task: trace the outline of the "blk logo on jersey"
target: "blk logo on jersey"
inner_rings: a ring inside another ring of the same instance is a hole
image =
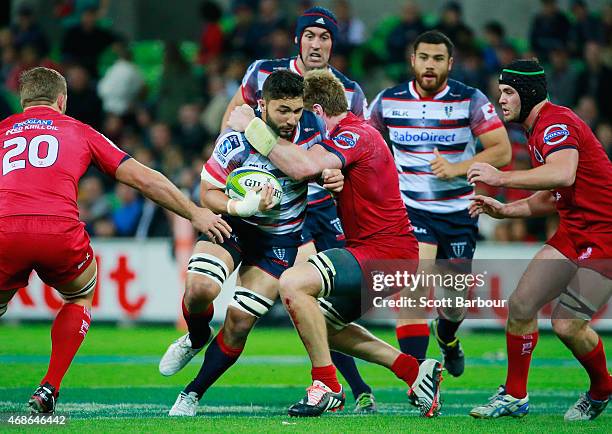
[[[360,137],[360,135],[350,131],[345,131],[336,136],[332,138],[333,142],[341,149],[350,149],[355,147]]]
[[[543,139],[545,144],[551,146],[556,145],[563,142],[569,137],[570,133],[567,128],[567,124],[553,124],[545,129]]]

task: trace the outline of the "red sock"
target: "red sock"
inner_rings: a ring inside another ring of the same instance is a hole
[[[342,389],[338,381],[336,373],[335,365],[331,364],[326,366],[320,367],[312,367],[311,374],[313,382],[316,380],[320,381],[330,388],[333,392],[337,393]]]
[[[505,384],[506,392],[513,397],[519,399],[524,398],[527,393],[527,385],[529,369],[533,351],[538,341],[538,331],[531,334],[521,335],[512,335],[506,331],[508,365],[507,376]]]
[[[606,357],[601,337],[599,340],[595,348],[583,356],[575,355],[577,359],[582,365],[588,373],[590,380],[589,396],[595,400],[606,400],[612,392],[612,378],[609,373],[607,368]]]
[[[209,324],[213,317],[214,313],[214,307],[212,303],[202,312],[189,312],[185,304],[183,296],[182,307],[182,313],[188,328],[190,340],[193,348],[202,348],[210,337],[210,331]]]
[[[418,376],[419,364],[416,358],[412,356],[402,353],[397,357],[392,366],[391,369],[397,377],[403,380],[410,388]]]
[[[90,326],[91,318],[89,309],[83,306],[72,303],[66,303],[58,313],[51,329],[52,348],[48,371],[40,384],[43,384],[47,382],[54,386],[58,393],[61,382],[73,359],[84,339]]]

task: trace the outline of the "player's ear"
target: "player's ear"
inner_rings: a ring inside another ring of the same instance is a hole
[[[448,69],[449,73],[452,69],[453,64],[454,62],[454,58],[452,57],[449,58],[449,64]]]
[[[323,116],[324,112],[324,111],[321,105],[314,103],[312,107],[312,111],[319,116]]]
[[[67,95],[60,93],[57,98],[56,103],[56,104],[58,108],[62,114],[65,113],[66,109],[67,101]]]

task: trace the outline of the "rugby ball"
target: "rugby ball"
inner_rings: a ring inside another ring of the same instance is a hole
[[[231,199],[242,199],[246,195],[247,191],[262,187],[267,183],[271,185],[273,189],[273,201],[275,208],[280,202],[283,195],[283,190],[277,178],[271,173],[265,170],[254,167],[240,167],[232,171],[228,176],[226,180],[226,187],[225,192]]]

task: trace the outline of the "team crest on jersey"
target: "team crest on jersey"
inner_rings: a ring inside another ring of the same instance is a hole
[[[449,119],[451,117],[453,110],[453,106],[445,106],[444,109],[446,115]]]
[[[350,149],[355,147],[360,137],[360,135],[350,131],[345,131],[332,138],[333,142],[341,149]]]
[[[551,146],[556,145],[564,141],[569,137],[570,133],[568,129],[566,124],[553,124],[545,129],[543,139],[545,144]]]
[[[278,259],[283,260],[284,260],[286,253],[286,249],[282,248],[275,247],[272,249],[274,254]]]
[[[234,155],[245,149],[245,148],[239,137],[234,133],[229,133],[219,139],[219,143],[216,148],[213,154],[214,158],[225,168]]]

